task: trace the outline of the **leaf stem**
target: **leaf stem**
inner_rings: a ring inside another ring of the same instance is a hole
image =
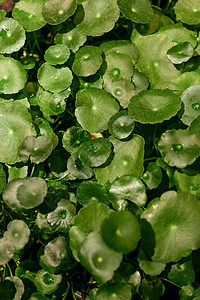
[[[68,294],[70,286],[70,284],[67,280],[67,289],[62,299],[63,300],[65,300]]]
[[[6,263],[6,265],[9,270],[10,275],[13,276],[12,271],[8,263]]]
[[[34,162],[31,172],[30,177],[32,177],[35,169],[35,164]]]
[[[160,279],[172,284],[172,285],[176,286],[181,289],[183,288],[179,285],[165,278],[160,278]]]
[[[43,55],[43,53],[40,47],[36,36],[35,31],[33,33],[35,41],[35,43],[39,52],[42,57]]]
[[[159,158],[157,157],[150,157],[143,160],[146,162],[147,161],[155,160]]]

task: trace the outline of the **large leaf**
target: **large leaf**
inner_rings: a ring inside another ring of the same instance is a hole
[[[104,131],[108,128],[108,122],[111,117],[119,110],[119,106],[114,97],[110,94],[103,90],[96,88],[89,88],[84,90],[77,93],[76,107],[75,114],[79,123],[83,126],[82,127],[92,133]]]
[[[153,204],[142,213],[141,217],[146,219],[150,224],[155,234],[155,246],[152,258],[153,260],[165,263],[179,261],[183,257],[187,256],[194,250],[200,247],[200,237],[199,233],[200,227],[200,217],[199,213],[200,205],[199,199],[195,196],[187,193],[181,192],[170,191],[163,194],[160,199],[153,202]]]
[[[178,1],[175,6],[175,11],[177,18],[183,22],[184,23],[189,24],[191,25],[200,23],[200,2],[197,0],[192,0],[188,2],[187,0],[178,0]]]
[[[19,159],[18,153],[19,147],[24,139],[28,136],[35,135],[35,130],[31,121],[31,116],[25,106],[18,102],[6,101],[0,101],[0,132],[1,142],[0,161],[5,163],[12,164],[16,163]]]

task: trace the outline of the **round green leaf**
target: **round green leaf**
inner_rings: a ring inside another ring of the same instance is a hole
[[[115,179],[115,180],[111,185],[109,189],[109,191],[111,198],[111,202],[113,203],[117,202],[119,203],[124,200],[128,200],[140,206],[144,206],[147,200],[147,198],[144,184],[142,182],[140,179],[133,175],[125,175]]]
[[[66,44],[58,44],[54,46],[50,46],[45,52],[44,57],[47,62],[52,65],[62,64],[66,62],[68,59],[70,55],[70,51]]]
[[[42,112],[44,117],[50,122],[51,122],[51,116],[59,115],[60,114],[64,112],[66,105],[66,104],[65,100],[58,96],[60,95],[52,93],[46,91],[42,91],[40,95],[38,101],[39,99],[38,103]]]
[[[82,127],[92,133],[104,131],[108,128],[108,122],[111,117],[119,110],[119,106],[112,95],[103,90],[95,88],[89,88],[84,90],[77,93],[77,97],[76,104],[75,114],[79,123],[80,123]]]
[[[41,178],[37,177],[34,177],[30,178],[25,178],[23,184],[18,187],[17,192],[17,199],[23,208],[30,209],[35,207],[39,205],[43,202],[47,192],[47,186],[45,180]]]
[[[177,171],[175,171],[174,174],[174,182],[178,190],[180,189],[181,190],[187,192],[189,192],[199,197],[200,199],[200,174],[198,174],[191,176],[184,173],[180,173]]]
[[[9,281],[13,282],[16,289],[16,292],[14,297],[13,300],[16,300],[21,299],[25,289],[23,281],[18,277],[16,276],[8,276],[10,277],[6,277],[5,280],[9,280]]]
[[[6,264],[13,256],[15,251],[15,247],[11,240],[4,237],[0,239],[0,265]]]
[[[70,155],[69,154],[66,150],[61,147],[61,148],[54,150],[48,160],[48,164],[51,170],[54,175],[54,176],[59,177],[66,176],[64,175],[68,172],[67,169],[67,161]]]
[[[128,40],[111,40],[101,44],[99,47],[106,55],[111,52],[120,53],[128,55],[134,65],[137,61],[138,57],[138,51],[136,46]]]
[[[200,205],[199,199],[195,196],[187,193],[181,192],[170,191],[163,194],[160,199],[153,202],[153,204],[142,213],[141,217],[146,219],[150,223],[155,235],[155,244],[154,253],[152,257],[153,260],[165,263],[179,261],[183,257],[187,256],[194,250],[200,247],[200,238],[199,234],[200,226],[200,217],[199,213]]]
[[[77,200],[81,205],[85,206],[93,202],[100,202],[105,204],[109,204],[108,194],[107,193],[106,189],[102,186],[95,182],[88,181],[88,182],[85,181],[81,183],[77,189],[77,195],[76,193]]]
[[[75,177],[75,178],[82,179],[87,179],[93,176],[93,169],[83,163],[82,162],[79,158],[76,150],[71,156],[68,160],[67,164],[67,168],[71,175]]]
[[[200,23],[200,2],[197,0],[192,0],[189,2],[186,0],[178,0],[174,8],[176,16],[180,20],[184,23],[189,24],[191,25]]]
[[[60,232],[68,232],[73,223],[73,218],[76,213],[76,209],[73,203],[65,199],[62,199],[58,204],[57,208],[53,211],[47,214],[47,220],[53,229]]]
[[[31,162],[34,163],[38,164],[42,162],[47,159],[47,158],[50,154],[53,148],[53,144],[52,144],[51,140],[50,140],[43,136],[40,136],[36,138],[32,136],[29,136],[24,140],[19,148],[19,156],[21,161],[26,162],[27,162],[30,157]]]
[[[110,31],[114,26],[119,17],[119,8],[117,4],[116,0],[101,0],[101,2],[97,0],[88,0],[83,3],[84,14],[84,18],[81,24],[77,26],[79,30],[80,30],[87,35],[96,36],[100,36],[105,33]]]
[[[34,283],[39,291],[43,294],[47,294],[48,295],[54,292],[58,288],[58,284],[62,281],[62,275],[57,275],[51,274],[43,269],[38,271],[34,280]]]
[[[136,93],[134,85],[128,80],[126,79],[121,79],[123,78],[112,81],[108,81],[104,86],[105,90],[111,94],[119,101],[121,106],[125,109],[128,105],[132,97],[135,96]]]
[[[12,209],[21,210],[23,210],[23,208],[21,204],[19,202],[17,198],[17,191],[20,186],[24,183],[25,179],[21,179],[20,178],[12,180],[11,180],[6,187],[3,193],[3,199],[6,204]]]
[[[162,134],[160,141],[158,143],[158,148],[165,162],[169,164],[171,166],[175,166],[179,168],[183,168],[193,163],[200,154],[200,140],[197,139],[196,135],[192,134],[187,130],[179,130],[171,129],[173,130],[169,130]]]
[[[200,77],[198,73],[194,71],[189,71],[191,72],[186,72],[182,73],[178,78],[177,77],[176,84],[181,92],[183,92],[188,88],[194,85],[199,85],[200,83]]]
[[[200,101],[199,97],[200,89],[200,85],[195,85],[186,89],[181,96],[181,99],[184,104],[184,111],[182,116],[181,119],[185,124],[190,125],[191,122],[200,115]]]
[[[154,276],[158,275],[162,272],[163,272],[166,266],[166,264],[164,263],[155,261],[148,259],[147,255],[145,253],[141,248],[138,256],[137,259],[139,263],[140,268],[145,272],[143,273],[150,275],[150,276]]]
[[[20,1],[16,3],[12,13],[13,18],[17,20],[28,32],[35,31],[43,27],[46,23],[42,15],[42,9],[43,5],[45,2],[45,0],[20,0]]]
[[[25,31],[21,25],[15,20],[11,18],[6,18],[1,21],[0,22],[0,53],[10,53],[18,51],[24,44],[25,42]]]
[[[72,15],[73,15],[77,7],[76,0],[46,0],[42,8],[42,14],[44,18],[47,22],[48,23],[52,25],[56,25],[62,23]]]
[[[60,270],[66,270],[64,271],[71,269],[74,265],[75,261],[72,255],[71,248],[70,250],[68,242],[63,236],[59,236],[50,241],[45,247],[44,250],[44,255],[40,255],[40,264],[43,268],[51,273],[54,273],[59,271]]]
[[[107,66],[106,71],[103,77],[104,82],[105,86],[111,81],[119,80],[121,79],[125,79],[129,81],[131,81],[131,78],[133,74],[133,65],[131,60],[128,55],[121,53],[113,52],[109,52],[106,56],[106,60]]]
[[[68,88],[71,84],[73,78],[71,70],[68,67],[56,68],[52,66],[48,63],[47,62],[43,64],[42,65],[38,71],[38,80],[42,87],[47,90],[56,93]]]
[[[14,283],[8,280],[4,280],[6,281],[1,281],[0,284],[0,294],[2,298],[2,299],[13,300],[15,296],[16,292],[16,289]]]
[[[141,136],[137,135],[133,135],[133,136],[130,140],[125,142],[112,138],[111,141],[114,146],[114,152],[115,154],[113,159],[109,165],[101,168],[96,168],[95,171],[96,177],[99,183],[103,185],[107,183],[108,180],[111,183],[118,177],[125,175],[134,175],[139,177],[142,175],[143,171],[144,147],[144,140]]]
[[[168,274],[168,278],[174,283],[178,285],[185,286],[193,283],[195,278],[195,274],[193,266],[192,259],[188,259],[183,262],[184,263],[179,263],[172,265],[172,266],[169,273]]]
[[[25,70],[29,70],[34,68],[35,66],[35,58],[28,56],[29,57],[25,57],[20,60],[20,61],[22,64]]]
[[[141,292],[143,296],[144,297],[150,300],[159,300],[164,293],[165,289],[165,287],[161,280],[157,278],[153,279],[154,280],[150,279],[149,280],[148,282],[146,279],[145,277],[142,281],[140,286]]]
[[[149,1],[150,0],[117,0],[118,5],[120,9],[120,10],[125,17],[133,22],[145,24],[151,22],[153,18],[153,10]]]
[[[1,145],[0,158],[0,162],[4,162],[9,164],[13,164],[19,161],[19,157],[18,152],[19,147],[23,141],[27,136],[35,135],[35,131],[34,127],[32,123],[31,116],[28,111],[26,107],[17,101],[14,102],[6,100],[5,101],[1,100],[0,103],[0,127]]]
[[[108,286],[103,286],[98,289],[95,299],[98,300],[114,300],[112,299],[119,300],[125,300],[123,299],[130,300],[132,297],[131,290],[129,285],[125,283],[116,283]]]
[[[152,162],[150,163],[149,163],[145,172],[141,178],[144,183],[145,181],[145,183],[149,189],[153,189],[157,187],[158,187],[162,180],[162,173],[161,169],[157,163]]]
[[[194,50],[192,46],[189,42],[183,42],[185,43],[181,43],[175,46],[174,46],[167,51],[167,55],[170,61],[175,64],[180,64],[187,61],[193,56]]]
[[[16,249],[17,250],[21,249],[28,243],[30,234],[30,231],[28,226],[24,221],[20,220],[14,220],[8,223],[7,230],[6,232],[5,230],[4,237],[12,241]]]
[[[100,49],[98,47],[92,46],[84,46],[81,48],[76,52],[74,61],[72,67],[73,72],[78,76],[83,76],[83,77],[92,75],[96,73],[100,67],[102,63],[103,60],[101,54],[102,53]]]
[[[102,228],[101,233],[103,241],[112,249],[116,251],[116,252],[120,252],[126,254],[131,252],[137,248],[138,241],[140,240],[141,236],[140,226],[136,218],[131,212],[127,211],[120,211],[116,212],[112,212],[107,218],[105,218],[102,224]]]
[[[67,151],[71,153],[80,146],[80,144],[88,140],[90,140],[90,136],[89,135],[86,131],[81,128],[77,126],[73,126],[69,128],[68,129],[64,134],[62,140],[63,146]]]
[[[108,127],[110,134],[119,139],[124,139],[128,137],[130,135],[134,128],[134,124],[135,126],[133,119],[128,116],[127,111],[123,110],[111,117],[110,121],[109,119]]]
[[[98,283],[102,284],[110,280],[113,276],[114,272],[119,266],[121,262],[122,258],[122,254],[114,251],[107,246],[103,241],[100,234],[96,232],[91,232],[83,242],[80,247],[79,256],[81,264],[88,270]]]
[[[79,48],[81,46],[86,42],[87,38],[87,36],[83,33],[76,27],[75,28],[68,32],[63,34],[59,33],[56,34],[55,39],[55,43],[58,44],[62,44],[62,43],[66,45],[74,52],[76,52]]]
[[[26,74],[25,70],[20,62],[10,57],[1,57],[0,60],[0,93],[7,94],[11,94],[18,93],[24,86],[26,82]]]
[[[96,138],[98,139],[89,140],[82,143],[78,149],[78,155],[81,161],[85,164],[90,167],[97,167],[105,163],[109,157],[111,153],[111,149],[112,145],[108,139],[100,138]]]
[[[171,91],[167,89],[165,90],[146,90],[142,91],[137,95],[132,98],[129,104],[128,109],[129,114],[134,120],[144,124],[148,123],[152,124],[156,123],[160,123],[171,118],[180,110],[181,106],[181,101],[178,96]]]

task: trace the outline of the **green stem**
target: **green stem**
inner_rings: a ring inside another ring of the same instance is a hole
[[[178,288],[182,289],[183,288],[179,285],[169,280],[164,278],[160,278],[160,279],[170,283],[171,284],[178,287]]]
[[[68,294],[70,286],[69,282],[67,280],[67,289],[62,299],[63,300],[65,300]]]
[[[35,164],[34,162],[31,172],[30,177],[32,177],[35,169]]]
[[[10,275],[13,276],[12,271],[8,263],[5,265],[8,267]]]
[[[144,159],[145,162],[149,161],[156,160],[159,158],[157,157],[152,157]]]
[[[71,282],[71,290],[73,297],[74,300],[77,300],[75,294],[74,293],[73,286],[73,282]]]
[[[43,55],[43,53],[39,45],[35,32],[33,32],[34,38],[35,39],[35,43],[39,52],[42,57]]]

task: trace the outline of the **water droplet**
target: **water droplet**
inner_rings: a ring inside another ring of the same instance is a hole
[[[200,104],[198,103],[194,103],[191,105],[194,110],[199,110],[200,108]]]
[[[183,145],[181,144],[172,144],[172,150],[176,152],[180,152],[183,148]]]

